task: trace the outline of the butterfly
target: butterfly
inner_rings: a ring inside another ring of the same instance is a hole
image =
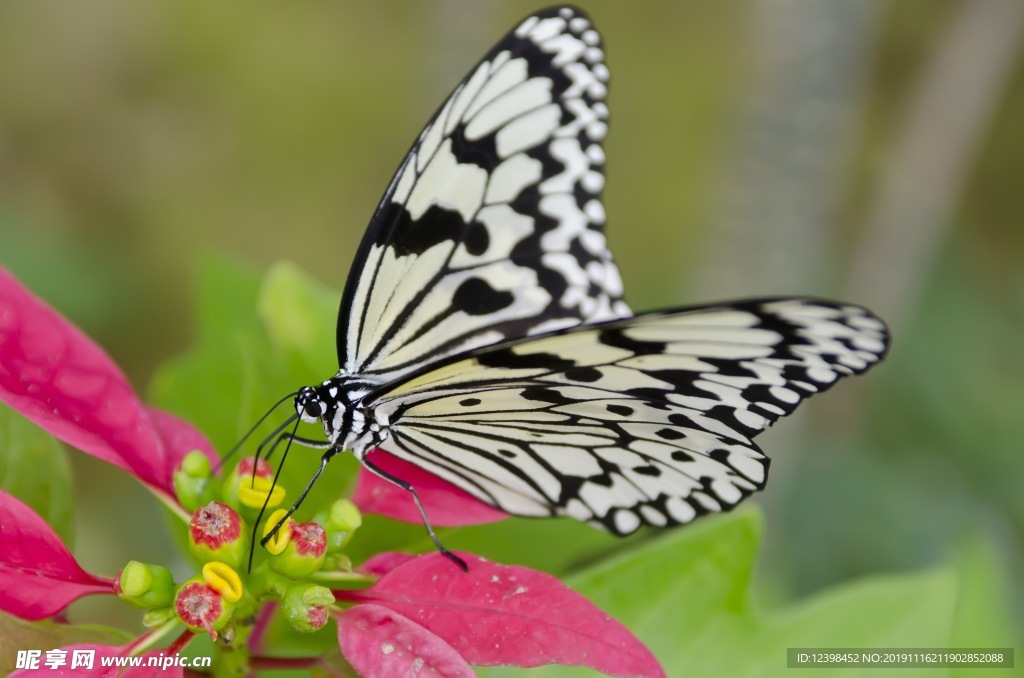
[[[370,471],[410,491],[430,534],[442,553],[414,488],[373,462],[378,448],[424,469],[507,513],[522,516],[569,516],[626,536],[644,525],[670,526],[729,509],[765,485],[769,461],[753,439],[811,395],[829,389],[839,378],[863,372],[883,358],[889,341],[885,324],[861,306],[808,298],[756,299],[634,314],[623,300],[622,281],[606,245],[602,202],[608,71],[599,34],[582,10],[559,6],[528,16],[492,48],[461,82],[419,135],[384,194],[357,252],[342,297],[337,329],[338,373],[294,394],[295,420],[322,424],[326,441],[282,436],[325,451],[310,487],[333,456],[347,449]]]

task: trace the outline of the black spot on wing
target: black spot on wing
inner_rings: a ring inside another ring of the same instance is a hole
[[[521,394],[524,399],[536,402],[543,402],[555,404],[566,404],[572,402],[555,389],[538,386],[530,386],[522,390]]]
[[[586,268],[587,264],[596,261],[601,261],[600,257],[596,256],[584,247],[579,237],[572,239],[569,245],[568,251],[580,264],[581,268]],[[591,196],[590,195],[577,197],[577,205],[584,205],[588,202]]]
[[[608,412],[622,416],[630,416],[634,414],[633,408],[624,405],[612,404],[605,405]]]
[[[468,226],[463,243],[468,253],[475,256],[483,255],[488,249],[490,242],[490,237],[486,227],[481,223],[474,221]]]
[[[705,411],[705,415],[725,424],[731,428],[751,439],[764,430],[762,427],[751,427],[740,420],[736,415],[736,409],[732,407],[724,405],[717,405]]]
[[[793,412],[796,408],[800,401],[793,403],[780,400],[771,394],[770,387],[764,384],[753,384],[744,389],[741,395],[747,401],[753,403],[768,403],[780,408],[787,415]],[[757,412],[767,417],[773,421],[777,419],[780,415],[758,407]]]
[[[497,150],[496,135],[501,128],[481,137],[470,140],[465,137],[465,123],[459,123],[452,132],[450,136],[452,153],[459,164],[471,164],[479,166],[490,173],[501,163]]]
[[[560,477],[561,485],[561,489],[557,504],[560,506],[564,506],[573,499],[578,498],[581,489],[585,481],[584,479],[578,476],[565,475]]]
[[[466,398],[459,401],[459,405],[466,407],[469,407],[481,404],[481,400],[477,398]]]
[[[550,353],[534,353],[518,354],[511,348],[496,349],[481,353],[476,359],[480,366],[511,369],[546,369],[554,372],[567,370],[575,366],[575,361]]]
[[[643,400],[646,407],[662,411],[670,409],[670,404],[665,401],[668,391],[664,389],[649,387],[639,387],[625,390],[624,394],[630,397]]]
[[[679,440],[686,436],[681,432],[671,428],[664,428],[655,432],[655,435],[665,440]]]
[[[573,381],[588,383],[599,381],[603,375],[598,369],[591,367],[575,367],[565,371],[566,378]]]
[[[699,429],[703,428],[699,426],[689,417],[682,413],[677,412],[672,414],[668,418],[669,422],[677,426],[690,428],[693,429]]]
[[[701,373],[688,370],[655,370],[646,372],[654,378],[672,385],[677,393],[687,393],[695,390],[694,381],[702,377]]]
[[[514,301],[514,296],[511,292],[495,290],[485,279],[473,277],[465,280],[461,283],[452,296],[452,308],[457,311],[462,311],[469,315],[487,315],[495,313],[511,305]]]
[[[419,219],[413,220],[410,214],[403,206],[392,203],[385,208],[394,214],[389,216],[394,219],[393,236],[390,241],[390,245],[399,257],[411,254],[420,254],[441,243],[448,242],[457,242],[462,240],[467,225],[458,213],[435,205],[430,206]]]
[[[665,342],[647,341],[636,340],[629,337],[620,329],[610,328],[601,331],[599,337],[600,342],[607,346],[619,348],[632,352],[635,355],[644,355],[661,354],[665,352],[667,345]]]

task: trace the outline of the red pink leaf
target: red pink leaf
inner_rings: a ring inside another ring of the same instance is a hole
[[[397,552],[385,552],[375,555],[356,568],[360,573],[381,576],[389,572],[398,566],[415,558],[415,555]]]
[[[380,449],[371,450],[373,462],[385,471],[411,484],[416,490],[433,526],[458,526],[488,523],[506,519],[508,514],[486,504],[444,480]],[[408,492],[364,469],[360,470],[353,501],[363,513],[373,513],[406,522],[421,523],[422,518]]]
[[[0,605],[0,609],[26,620],[34,621],[54,615],[79,598],[90,594],[114,593],[114,582],[110,579],[94,576],[84,571],[48,524],[25,504],[7,493],[0,491]]]
[[[476,674],[463,657],[446,642],[423,627],[388,608],[370,604],[353,606],[337,616],[339,645],[344,656],[362,676],[402,676],[433,675],[457,678],[472,678]]]
[[[25,288],[7,271],[0,266],[0,400],[59,439],[83,451],[129,471],[145,483],[173,497],[170,471],[165,451],[147,411],[120,370],[107,354],[80,330]]]
[[[468,553],[460,554],[470,567],[466,575],[442,555],[436,553],[417,557],[392,569],[370,588],[360,591],[335,591],[337,598],[383,606],[413,621],[444,640],[472,664],[534,666],[551,663],[588,666],[614,676],[661,676],[665,675],[653,654],[625,627],[552,576],[523,567],[496,564]]]
[[[166,477],[171,479],[171,474],[177,469],[185,455],[194,450],[198,450],[204,453],[211,461],[215,469],[220,460],[212,445],[204,435],[190,423],[171,414],[153,407],[146,407],[147,413],[163,445],[167,461]]]

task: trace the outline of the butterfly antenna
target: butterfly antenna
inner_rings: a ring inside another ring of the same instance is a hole
[[[440,541],[436,535],[427,517],[426,512],[417,492],[411,484],[392,475],[374,464],[364,456],[361,461],[366,468],[375,474],[402,489],[410,492],[423,521],[426,531],[440,553],[451,561],[465,573],[468,572],[468,566],[462,558],[448,550]]]
[[[296,391],[285,396],[275,403],[244,435],[220,460],[216,466],[216,471],[219,472],[227,461],[230,460],[255,431],[280,405],[296,396],[298,392]],[[271,437],[277,433],[276,431]]]
[[[288,511],[266,535],[261,540],[261,546],[265,546],[267,542],[272,538],[290,517],[300,506],[325,469],[328,462],[339,450],[332,447],[322,456],[320,466],[314,474],[301,494]],[[285,457],[287,454],[288,449],[286,446]]]
[[[295,420],[295,426],[291,434],[293,438],[297,430],[299,416],[297,413],[292,415],[276,428],[260,442],[254,455],[254,460],[252,476],[252,483],[255,483],[255,479],[257,475],[258,463],[264,448],[269,442],[274,441],[266,455],[267,461],[280,441],[282,431]],[[291,439],[289,437],[289,446]]]
[[[277,484],[293,440],[299,424],[299,415],[295,414],[278,427],[273,433],[262,441],[257,451],[256,458],[257,463],[261,451],[268,441],[276,436],[294,420],[295,424],[290,435],[284,452],[273,479],[272,484],[262,505],[252,529],[248,563],[248,572],[251,572],[257,532],[263,516],[266,510],[273,491]],[[296,506],[291,509],[282,521],[280,521],[271,534],[260,543],[264,544],[269,537],[276,533],[280,526],[295,510]],[[253,483],[255,480],[255,469],[258,464],[254,463]],[[302,497],[306,497],[304,492]]]

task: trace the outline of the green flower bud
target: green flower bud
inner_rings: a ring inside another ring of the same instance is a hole
[[[175,587],[172,574],[165,568],[155,565],[144,564],[136,561],[130,561],[118,575],[116,589],[119,597],[133,606],[142,609],[149,609],[165,607],[170,605],[174,599]]]
[[[286,591],[281,604],[286,617],[294,628],[300,632],[309,633],[319,630],[327,623],[329,617],[327,607],[336,601],[330,590],[322,586],[307,583],[293,585]]]
[[[354,503],[347,499],[339,499],[332,504],[328,513],[318,515],[315,520],[323,525],[327,533],[327,553],[332,554],[338,552],[350,542],[355,532],[362,525],[362,518],[361,513]]]
[[[209,458],[202,451],[194,450],[184,456],[180,466],[172,473],[172,479],[175,495],[182,507],[189,511],[193,511],[213,498],[216,484],[212,472]]]
[[[189,528],[189,548],[193,556],[202,563],[217,561],[225,563],[237,570],[248,554],[249,540],[245,538],[247,530],[241,516],[230,507],[221,503],[213,501],[195,510]]]

